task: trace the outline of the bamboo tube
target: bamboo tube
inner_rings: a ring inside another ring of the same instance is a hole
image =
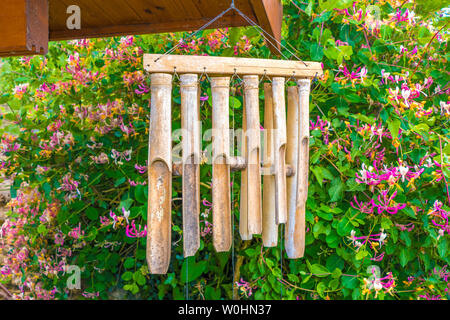
[[[159,73],[151,74],[151,108],[149,138],[149,167],[148,172],[149,178],[148,207],[147,260],[151,274],[163,274],[167,273],[170,261],[171,245],[171,218],[172,184],[171,131],[171,113],[172,75]]]
[[[199,213],[200,215],[200,170],[199,166],[200,152],[200,134],[199,111],[199,96],[198,75],[194,74],[182,74],[180,78],[181,108],[183,139],[182,138],[183,154],[182,176],[183,214],[183,241],[184,257],[194,256],[200,246]]]
[[[262,234],[262,228],[261,180],[260,155],[260,130],[259,107],[259,80],[257,75],[248,75],[243,77],[244,87],[244,93],[246,121],[246,126],[247,152],[246,156],[247,162],[247,208],[248,230],[249,234]]]
[[[249,233],[248,224],[248,218],[247,187],[248,173],[247,164],[241,172],[241,177],[240,200],[240,209],[239,228],[240,236],[242,240],[251,240],[253,234]],[[245,100],[244,98],[243,108],[243,112],[242,129],[243,133],[242,138],[242,144],[241,157],[242,155],[247,163],[247,140],[246,133],[247,129],[246,124],[246,111]]]
[[[287,127],[286,163],[288,163],[297,169],[298,165],[298,154],[299,114],[299,95],[297,86],[289,86],[288,91]],[[292,176],[287,178],[286,182],[287,184],[287,209],[288,217],[286,226],[285,241],[286,249],[288,257],[295,256],[295,248],[300,246],[295,241],[300,239],[295,237],[296,216],[297,200],[297,172]]]
[[[286,113],[285,90],[285,79],[282,77],[275,77],[272,79],[273,99],[273,117],[274,139],[274,157],[275,191],[275,216],[277,224],[286,223],[287,219],[286,176],[286,162],[285,158],[286,148]]]
[[[229,251],[232,243],[231,232],[231,206],[230,183],[230,145],[229,122],[229,93],[230,77],[213,77],[211,80],[212,102],[213,156],[212,162],[213,166],[212,181],[212,199],[213,221],[213,238],[214,246],[217,252],[222,252]]]
[[[278,231],[275,215],[275,178],[272,174],[274,146],[273,127],[273,104],[272,85],[269,83],[264,83],[264,93],[265,105],[264,118],[265,140],[264,149],[263,166],[266,174],[263,177],[263,196],[262,217],[263,221],[262,230],[263,247],[277,247]]]
[[[286,233],[286,244],[290,243],[289,250],[286,246],[288,257],[292,259],[300,258],[304,256],[305,246],[305,211],[308,192],[309,153],[309,106],[310,84],[310,79],[300,79],[297,81],[298,85],[299,96],[298,137],[298,159],[296,175],[297,179],[297,191],[296,210],[294,220],[290,222],[289,233]]]

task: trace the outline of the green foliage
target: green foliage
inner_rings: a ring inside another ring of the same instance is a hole
[[[144,231],[147,221],[147,175],[145,169],[148,152],[149,81],[142,71],[142,53],[165,52],[180,40],[181,34],[116,38],[51,44],[47,57],[5,59],[0,73],[0,104],[6,104],[2,114],[1,173],[13,178],[11,210],[1,249],[11,260],[1,268],[0,281],[27,283],[25,294],[37,298],[75,298],[186,299],[216,299],[391,299],[448,298],[448,219],[445,227],[445,215],[450,212],[447,185],[450,178],[449,107],[447,34],[438,31],[449,20],[436,14],[441,1],[399,1],[296,0],[284,2],[284,43],[305,61],[321,61],[325,72],[312,83],[311,104],[310,175],[305,217],[307,230],[305,257],[290,261],[280,248],[284,246],[284,230],[280,227],[278,248],[264,248],[258,235],[251,241],[241,241],[238,234],[240,173],[233,173],[234,253],[216,253],[212,245],[211,226],[211,166],[201,165],[202,229],[201,247],[196,256],[184,259],[182,246],[181,179],[173,179],[172,263],[167,275],[150,275],[147,268]],[[274,58],[254,28],[231,28],[229,32],[206,30],[177,53]],[[242,90],[237,79],[233,79],[230,102],[230,127],[242,127]],[[202,79],[201,118],[204,132],[212,126],[210,89],[207,79]],[[68,275],[59,268],[65,264],[81,267],[82,291],[67,290]],[[173,131],[181,127],[179,88],[174,84],[172,123]],[[379,14],[374,21],[365,13]]]

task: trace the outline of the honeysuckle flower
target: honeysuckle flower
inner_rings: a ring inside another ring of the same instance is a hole
[[[89,299],[93,299],[99,297],[99,292],[97,292],[91,293],[86,291],[82,293],[82,296]]]
[[[109,163],[109,159],[107,155],[103,151],[100,155],[96,156],[91,156],[91,159],[97,164],[104,164]]]
[[[203,228],[201,228],[201,232],[200,232],[202,237],[204,237],[208,235],[208,234],[212,234],[212,227],[213,227],[212,223],[211,223],[205,219],[200,221],[205,224],[205,227]]]
[[[422,299],[427,300],[442,300],[442,299],[441,295],[432,295],[428,293],[424,294],[426,295],[420,295],[418,296],[418,300]]]
[[[44,166],[37,165],[36,169],[36,173],[39,175],[41,175],[45,173],[45,172],[49,170],[49,168]]]
[[[364,236],[356,237],[356,231],[352,230],[349,237],[348,237],[351,241],[354,246],[359,248],[360,247],[365,244],[369,241],[374,241],[378,243],[380,247],[384,244],[387,234],[382,232],[381,233],[367,236]],[[362,242],[360,241],[358,240],[362,240]]]
[[[431,221],[434,226],[439,228],[439,237],[443,237],[445,233],[450,234],[450,227],[449,222],[450,212],[448,212],[441,207],[443,207],[443,203],[441,201],[437,200],[433,203],[433,208],[429,210],[428,215],[432,216],[433,217]]]
[[[236,285],[239,289],[246,297],[250,297],[252,294],[252,290],[255,288],[249,282],[245,281],[241,278],[240,277],[240,281],[235,283]]]
[[[377,207],[377,214],[381,214],[385,211],[390,214],[392,215],[396,214],[399,210],[401,210],[406,207],[406,204],[397,204],[393,201],[396,196],[398,191],[394,191],[394,192],[389,198],[388,191],[389,190],[384,190],[382,191],[381,192],[381,197],[379,194],[377,198],[379,203],[374,205]]]
[[[442,115],[450,115],[450,102],[441,101],[440,104],[440,111]]]
[[[25,83],[23,84],[18,85],[13,89],[13,93],[16,98],[21,99],[22,99],[23,95],[27,92],[29,87],[29,83]]]
[[[409,170],[409,168],[404,166],[399,166],[399,172],[402,178],[402,182],[406,181],[405,180],[405,177]]]
[[[81,200],[81,194],[78,188],[79,184],[79,182],[75,180],[72,179],[71,173],[68,173],[63,177],[61,186],[56,190],[59,190],[69,192],[68,197],[67,195],[67,200],[73,199],[79,197]]]
[[[128,162],[131,160],[132,148],[123,152],[120,152],[114,149],[111,150],[111,157],[114,161],[117,164],[121,165],[123,164],[122,160],[124,160]]]
[[[139,185],[147,185],[147,181],[140,182],[134,181],[130,179],[128,179],[128,181],[130,185],[130,186],[135,187]]]
[[[372,214],[374,209],[374,204],[375,206],[373,199],[366,203],[362,202],[358,202],[356,196],[354,196],[354,200],[356,204],[356,207],[353,203],[353,201],[350,202],[351,207],[352,207],[357,210],[358,210],[363,213],[370,214]]]
[[[377,273],[374,267],[371,272],[372,276],[369,278],[364,278],[363,281],[364,283],[363,294],[368,294],[375,290],[375,298],[377,297],[378,293],[382,290],[392,295],[396,286],[394,278],[391,272],[387,273],[387,276],[380,278]]]
[[[136,164],[135,165],[135,169],[141,174],[143,174],[147,172],[148,168],[148,166],[143,166]],[[146,162],[147,164],[147,161]]]
[[[146,226],[142,229],[141,225],[137,226],[139,227],[137,229],[136,227],[134,219],[131,223],[131,225],[127,225],[126,228],[126,236],[132,238],[141,238],[146,236],[147,234],[147,226]]]
[[[370,258],[370,260],[378,262],[382,261],[385,255],[384,251],[383,253],[382,253],[378,255],[375,254],[374,257]]]
[[[415,227],[414,223],[409,223],[405,225],[400,224],[396,223],[395,222],[395,226],[399,228],[402,231],[406,231],[411,232]]]
[[[145,94],[150,92],[150,88],[145,85],[146,84],[139,84],[138,87],[139,88],[135,90],[135,93],[140,95]]]
[[[203,199],[202,202],[203,205],[207,207],[212,207],[212,203],[205,199]]]
[[[102,227],[104,227],[110,225],[110,221],[108,217],[104,216],[101,216],[100,219],[100,223]]]
[[[72,239],[79,239],[83,234],[84,236],[84,231],[81,230],[81,223],[79,223],[79,225],[71,230],[70,232],[69,230],[68,236],[74,238]]]
[[[122,208],[122,211],[123,215],[126,220],[126,223],[129,224],[129,220],[128,219],[130,215],[130,210],[126,210],[123,206]]]

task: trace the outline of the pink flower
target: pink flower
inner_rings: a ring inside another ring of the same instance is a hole
[[[147,234],[147,228],[146,226],[142,229],[140,224],[137,229],[134,221],[134,219],[131,223],[131,225],[127,225],[126,229],[125,233],[126,232],[127,237],[132,238],[138,238],[145,237]]]
[[[84,231],[81,231],[81,222],[78,227],[73,228],[68,234],[68,236],[73,238],[74,239],[79,239],[83,234],[84,236]]]
[[[388,194],[388,190],[385,190],[381,191],[381,197],[379,194],[377,198],[379,203],[380,204],[375,204],[375,208],[376,206],[378,214],[382,214],[385,211],[392,215],[397,213],[400,209],[401,210],[406,207],[406,204],[396,204],[394,203],[394,199],[397,195],[397,191],[395,191],[389,198]]]

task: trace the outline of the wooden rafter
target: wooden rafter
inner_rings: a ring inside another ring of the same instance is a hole
[[[319,62],[308,62],[266,59],[240,58],[228,57],[200,56],[172,55],[162,56],[159,54],[144,54],[144,67],[147,72],[155,72],[172,73],[176,69],[176,73],[195,73],[199,74],[206,73],[210,75],[231,75],[235,73],[242,75],[265,75],[271,77],[282,77],[311,78],[322,75],[323,71]]]
[[[0,35],[3,39],[0,45],[0,56],[46,53],[48,41],[52,41],[143,34],[188,31],[197,30],[229,7],[232,0],[119,0],[115,1],[107,0],[74,0],[70,1],[60,0],[1,0],[0,5]],[[281,40],[282,5],[280,0],[235,0],[235,6],[253,21],[258,24],[279,41]],[[208,27],[216,28],[248,26],[249,22],[244,19],[236,11],[231,11]],[[81,29],[70,30],[67,26],[67,20],[70,15],[66,9],[71,5],[76,5],[80,7],[81,17]],[[273,52],[277,52],[276,47],[268,46]]]

